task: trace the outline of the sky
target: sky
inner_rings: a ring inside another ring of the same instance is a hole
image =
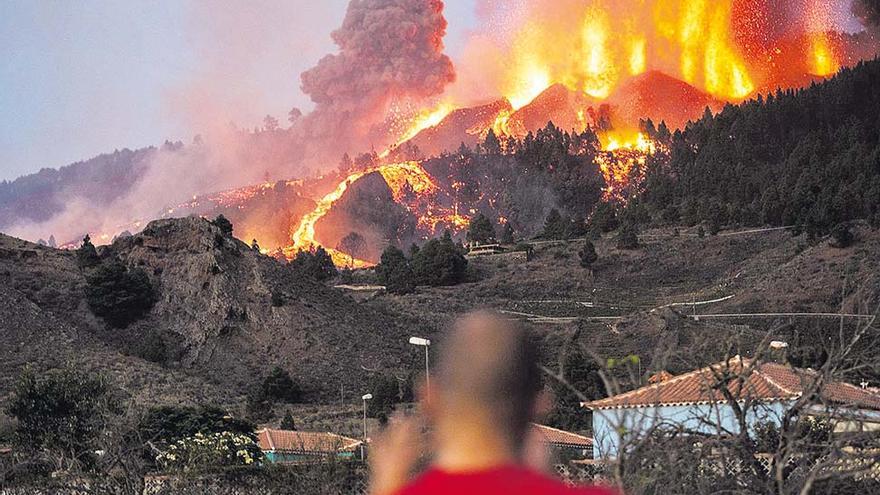
[[[5,0],[0,3],[0,180],[10,180],[46,167],[55,168],[116,149],[156,145],[170,139],[188,142],[210,122],[234,122],[243,128],[258,125],[264,115],[272,114],[282,121],[293,106],[309,111],[311,104],[299,88],[299,74],[335,49],[329,34],[342,20],[349,0]],[[476,27],[476,0],[447,0],[446,13],[448,21],[447,52],[454,58],[462,52],[467,35]]]

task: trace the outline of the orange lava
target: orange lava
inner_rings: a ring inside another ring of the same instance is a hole
[[[377,172],[381,174],[392,191],[395,201],[402,202],[405,191],[410,190],[418,196],[435,192],[437,187],[434,181],[417,162],[405,162],[393,164],[383,165],[351,173],[332,190],[318,201],[314,210],[305,215],[292,235],[292,244],[282,250],[285,257],[293,259],[299,251],[312,249],[322,244],[316,239],[316,226],[319,221],[330,212],[334,204],[341,199],[350,186],[365,176]],[[373,267],[374,263],[364,260],[353,259],[347,254],[334,249],[324,247],[337,266],[349,266],[353,268]]]

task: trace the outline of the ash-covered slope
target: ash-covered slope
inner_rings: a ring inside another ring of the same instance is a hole
[[[122,330],[110,330],[90,313],[83,296],[85,279],[72,253],[46,248],[4,237],[0,254],[1,306],[12,312],[0,320],[0,331],[19,346],[6,345],[1,353],[7,375],[13,375],[30,359],[15,358],[43,353],[64,355],[31,336],[43,336],[96,368],[113,367],[124,361],[129,363],[119,373],[143,374],[146,368],[156,376],[131,380],[130,389],[136,394],[154,394],[155,383],[169,382],[163,376],[180,377],[172,382],[200,384],[167,391],[166,396],[180,395],[180,399],[203,396],[209,399],[238,401],[276,364],[288,370],[312,397],[337,395],[341,385],[352,391],[372,377],[362,369],[399,369],[408,333],[392,315],[358,303],[341,292],[301,277],[288,266],[255,252],[241,242],[222,234],[218,228],[200,217],[154,221],[142,233],[121,239],[99,251],[103,262],[116,257],[130,267],[140,267],[148,273],[157,295],[157,303],[145,318]],[[123,353],[136,348],[141,341],[161,339],[167,348],[168,360],[161,366],[133,357],[123,357]],[[272,294],[276,292],[276,305],[272,304]],[[277,307],[278,295],[285,302]],[[102,353],[91,354],[94,347]],[[64,322],[55,326],[46,322]]]
[[[608,103],[612,106],[615,120],[623,122],[636,123],[641,119],[651,118],[657,124],[664,120],[671,129],[682,128],[688,121],[698,119],[707,106],[716,112],[723,107],[723,103],[688,83],[657,71],[650,71],[624,81],[608,99]]]
[[[507,100],[503,99],[489,104],[475,107],[459,109],[452,112],[436,126],[424,130],[407,142],[416,146],[427,156],[434,156],[446,151],[456,150],[462,142],[471,147],[484,138],[483,132],[489,128],[501,111],[511,111],[512,107]]]
[[[561,84],[555,84],[543,92],[527,105],[521,108],[512,114],[509,121],[509,128],[518,130],[520,134],[524,135],[528,132],[534,132],[545,127],[550,121],[558,128],[568,131],[574,129],[581,131],[589,121],[589,109],[598,105],[597,101],[584,93],[573,91]]]

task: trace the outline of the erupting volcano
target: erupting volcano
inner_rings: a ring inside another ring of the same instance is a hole
[[[475,33],[455,64],[444,52],[445,21],[441,0],[417,2],[352,2],[342,28],[332,34],[340,53],[326,57],[302,76],[304,92],[315,101],[315,110],[293,123],[282,149],[297,149],[305,158],[292,158],[317,168],[322,178],[285,182],[296,189],[295,205],[277,219],[287,223],[286,245],[260,238],[271,222],[256,226],[255,214],[241,220],[242,231],[273,252],[292,258],[298,251],[335,244],[340,230],[325,228],[334,222],[332,213],[357,182],[378,173],[387,185],[392,200],[414,220],[415,226],[395,241],[415,242],[448,229],[460,232],[479,208],[491,208],[500,219],[508,217],[503,193],[461,190],[454,171],[427,166],[432,159],[454,156],[467,163],[461,150],[474,150],[495,139],[501,154],[515,154],[514,146],[533,138],[550,124],[586,143],[583,155],[603,181],[602,199],[623,204],[629,194],[638,190],[650,157],[670,150],[647,129],[662,130],[667,136],[706,114],[777,90],[803,87],[831,76],[840,69],[877,54],[873,30],[845,30],[843,18],[853,18],[846,1],[800,0],[538,0],[514,5],[486,7],[491,32]],[[200,205],[207,202],[224,211],[249,209],[248,203],[270,193],[278,184],[267,184],[223,193],[221,200],[208,195],[166,212],[211,213]],[[333,174],[329,165],[343,153],[355,156],[375,145],[384,151],[365,154]],[[369,266],[371,261],[331,248],[326,249],[338,264]],[[98,232],[93,239],[112,239],[112,234]],[[389,242],[386,235],[376,235],[373,243]]]
[[[664,1],[626,0],[597,0],[586,2],[565,0],[548,9],[537,1],[504,21],[513,27],[502,41],[480,53],[505,61],[501,67],[482,66],[503,98],[492,104],[472,106],[456,105],[450,96],[417,112],[402,124],[393,145],[377,156],[384,161],[406,146],[432,155],[455,150],[461,142],[471,147],[483,141],[490,132],[501,138],[523,138],[552,122],[561,129],[579,133],[591,130],[598,138],[600,153],[593,159],[606,184],[603,197],[608,201],[623,200],[622,191],[638,178],[648,156],[666,150],[640,129],[641,118],[664,123],[671,131],[702,115],[707,108],[715,112],[725,106],[780,87],[797,87],[834,74],[840,67],[859,59],[854,54],[869,40],[832,31],[836,12],[833,4],[819,0],[802,0],[777,10],[766,0],[676,0]],[[318,200],[315,209],[292,228],[292,244],[283,251],[287,257],[321,243],[315,227],[354,182],[379,171],[394,194],[394,199],[418,216],[420,226],[462,228],[468,220],[448,210],[437,216],[406,202],[404,191],[426,199],[437,194],[437,184],[417,162],[383,163],[344,175],[337,187]],[[335,261],[348,260],[357,267],[370,264],[328,248]]]

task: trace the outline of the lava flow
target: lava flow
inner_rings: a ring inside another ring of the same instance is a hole
[[[322,244],[316,239],[316,224],[329,213],[335,203],[340,200],[351,185],[367,175],[376,172],[381,174],[392,191],[395,201],[402,202],[404,190],[410,190],[418,196],[429,194],[436,191],[437,187],[434,181],[417,162],[404,162],[393,164],[383,165],[362,170],[351,173],[333,190],[320,199],[317,203],[315,209],[304,216],[300,221],[299,225],[292,235],[292,245],[283,249],[284,256],[289,259],[294,258],[299,251],[312,249]],[[356,259],[347,254],[332,248],[324,248],[338,266],[349,266],[353,268],[360,268],[372,266],[372,262]]]

